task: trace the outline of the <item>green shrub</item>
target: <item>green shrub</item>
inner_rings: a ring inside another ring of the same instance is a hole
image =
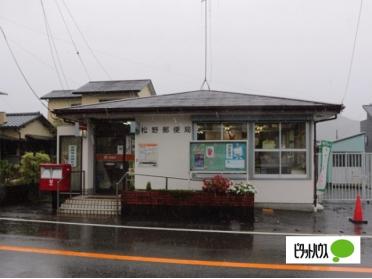
[[[40,175],[40,164],[45,163],[49,163],[50,159],[49,155],[41,152],[35,154],[31,152],[26,152],[22,157],[21,161],[20,170],[24,183],[30,184],[34,184],[38,183]]]
[[[151,186],[151,182],[147,182],[146,187],[146,191],[151,191],[152,190]]]
[[[0,161],[0,183],[1,185],[5,185],[8,181],[10,179],[11,171],[11,165],[7,162],[9,161],[1,160]]]
[[[19,165],[15,164],[10,164],[8,161],[4,160],[0,160],[0,185],[5,186],[22,184],[22,179],[20,178],[19,169]]]

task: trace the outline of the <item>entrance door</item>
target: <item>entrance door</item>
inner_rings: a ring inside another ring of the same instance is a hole
[[[105,194],[116,194],[116,184],[128,169],[128,163],[126,159],[126,136],[129,135],[129,128],[123,121],[96,123],[95,130],[95,149],[96,147],[95,156],[95,189],[96,193]],[[119,185],[119,192],[121,191],[122,185]]]

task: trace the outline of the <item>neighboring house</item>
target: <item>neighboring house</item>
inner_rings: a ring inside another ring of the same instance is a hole
[[[56,131],[54,127],[40,112],[24,113],[6,113],[2,112],[0,115],[0,160],[7,160],[13,163],[18,163],[22,155],[26,152],[35,152],[44,151],[53,157],[55,153],[55,133]]]
[[[365,132],[366,134],[366,140],[365,151],[368,152],[372,152],[372,104],[368,105],[364,105],[363,108],[367,113],[367,119],[364,120],[360,122],[360,126],[361,132]]]
[[[66,108],[81,105],[88,105],[106,101],[110,101],[128,98],[143,97],[156,95],[151,79],[145,79],[143,80],[130,80],[108,81],[91,81],[75,90],[54,90],[40,98],[48,101],[49,113],[48,118],[55,126],[66,125],[63,121],[57,118],[51,111],[62,108]]]
[[[201,189],[203,178],[221,174],[235,181],[249,181],[257,187],[256,204],[279,208],[312,210],[314,201],[315,172],[314,159],[314,129],[315,123],[333,118],[343,109],[343,105],[258,95],[217,91],[199,90],[195,91],[121,100],[59,109],[55,111],[57,116],[69,121],[81,123],[86,129],[79,140],[81,156],[80,160],[86,183],[86,194],[115,194],[116,184],[127,170],[135,173],[135,188],[144,189],[149,181],[154,189]],[[59,157],[61,162],[75,162],[75,148],[62,147],[64,134],[67,130],[58,129],[57,139],[62,150]],[[164,177],[172,177],[167,181]],[[72,126],[70,133],[74,131]]]

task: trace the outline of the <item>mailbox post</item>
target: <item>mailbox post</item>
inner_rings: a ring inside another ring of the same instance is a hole
[[[69,192],[71,187],[71,172],[72,168],[70,164],[46,164],[40,164],[40,171],[39,190],[46,192],[51,192],[52,196],[52,206],[55,210],[59,207],[60,203],[59,198],[59,194],[62,190],[62,192]]]

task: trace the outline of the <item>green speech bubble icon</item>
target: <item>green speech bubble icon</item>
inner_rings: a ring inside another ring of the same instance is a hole
[[[334,262],[339,262],[339,259],[342,258],[348,257],[353,254],[354,250],[354,246],[353,243],[348,240],[342,239],[341,239],[332,243],[331,247],[331,251],[335,256],[333,259]]]

